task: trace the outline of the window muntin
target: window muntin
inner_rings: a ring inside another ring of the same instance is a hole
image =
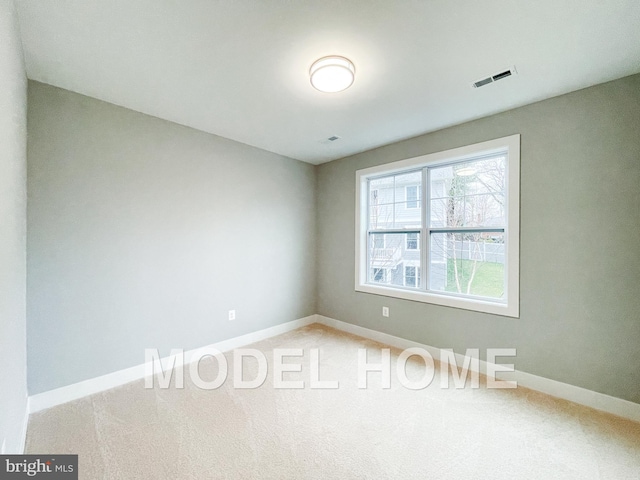
[[[358,243],[369,237],[385,235],[384,250],[368,248],[364,254],[358,246],[356,290],[512,316],[518,316],[519,135],[506,138],[403,161],[358,172],[358,189],[367,192],[377,190],[377,203],[363,201],[357,209],[359,238]],[[372,263],[387,271],[384,286],[371,282],[371,276],[361,276],[362,266],[371,271]],[[367,200],[371,193],[364,193],[360,200]],[[420,278],[420,271],[425,271],[425,278]]]

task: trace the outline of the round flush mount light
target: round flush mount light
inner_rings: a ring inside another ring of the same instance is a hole
[[[459,176],[467,177],[471,176],[476,175],[477,171],[477,169],[471,166],[465,166],[465,167],[458,169],[455,173]]]
[[[355,68],[352,62],[344,57],[336,56],[328,56],[320,59],[313,63],[309,71],[311,83],[313,87],[322,92],[331,93],[339,92],[344,90],[351,86],[354,80],[355,72]]]

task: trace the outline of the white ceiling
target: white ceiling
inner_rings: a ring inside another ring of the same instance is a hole
[[[303,0],[15,0],[19,15],[29,78],[37,80],[297,159],[316,164],[613,79],[640,72],[640,0],[481,0]],[[330,54],[346,56],[356,64],[356,81],[350,89],[336,94],[323,94],[310,87],[308,69],[316,59]],[[519,74],[476,90],[472,82],[515,65]],[[334,134],[343,138],[333,143],[324,140]]]

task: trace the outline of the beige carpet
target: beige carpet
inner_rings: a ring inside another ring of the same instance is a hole
[[[371,361],[382,345],[321,326],[314,325],[252,345],[271,357],[272,348],[305,348],[304,359],[288,359],[288,363],[302,363],[304,373],[285,373],[285,379],[309,379],[309,348],[320,348],[320,380],[340,380],[340,389],[332,390],[292,390],[273,389],[271,359],[268,380],[256,390],[233,390],[232,359],[228,354],[230,375],[222,388],[212,391],[199,390],[187,380],[185,390],[145,390],[141,381],[32,415],[27,438],[27,453],[79,453],[80,479],[519,479],[640,479],[640,424],[528,390],[440,389],[438,374],[429,388],[418,391],[407,390],[392,374],[392,389],[380,389],[379,374],[370,374],[370,389],[357,389],[357,348],[368,347]],[[202,377],[213,378],[217,366],[211,358],[201,362]],[[425,369],[417,360],[407,363],[408,377],[417,378]],[[248,360],[244,378],[252,378],[256,365]],[[392,350],[392,372],[399,351]]]

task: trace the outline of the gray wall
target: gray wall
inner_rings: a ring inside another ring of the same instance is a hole
[[[439,347],[450,347],[463,354],[468,347],[517,347],[516,369],[640,403],[640,173],[640,74],[611,82],[325,164],[318,167],[318,313],[344,321]],[[521,318],[514,319],[354,292],[354,234],[355,170],[518,133],[521,139]],[[381,317],[381,306],[390,306],[390,319]]]
[[[0,367],[0,447],[8,453],[20,453],[23,447],[21,443],[23,423],[27,404],[26,365],[26,302],[25,298],[26,278],[26,131],[27,83],[22,55],[22,49],[13,2],[9,0],[0,0]]]
[[[313,166],[43,84],[29,82],[28,201],[28,363],[30,395],[143,363],[145,347],[158,347],[164,355],[171,347],[191,349],[316,313],[315,256],[315,172]],[[237,320],[229,323],[226,311],[237,309]]]
[[[640,76],[636,75],[319,166],[312,166],[42,84],[29,84],[29,233],[28,237],[29,387],[33,394],[142,363],[144,347],[189,349],[316,313],[462,353],[469,347],[517,347],[516,369],[640,403],[640,258],[638,241],[640,228]],[[516,133],[522,135],[521,198],[521,319],[513,319],[354,292],[354,192],[355,170]],[[10,247],[1,250],[16,273],[10,279],[17,322],[2,323],[2,328],[20,328],[20,255],[20,225],[13,226]],[[13,167],[13,175],[2,175],[0,182],[13,181],[3,192],[12,192],[13,216],[20,210],[20,162],[5,166],[5,145],[19,149],[20,121],[1,132],[10,134],[10,143],[2,142],[2,168]],[[226,321],[227,309],[237,308],[238,321]],[[380,316],[383,304],[392,308],[389,320]],[[10,344],[19,355],[20,342]]]

